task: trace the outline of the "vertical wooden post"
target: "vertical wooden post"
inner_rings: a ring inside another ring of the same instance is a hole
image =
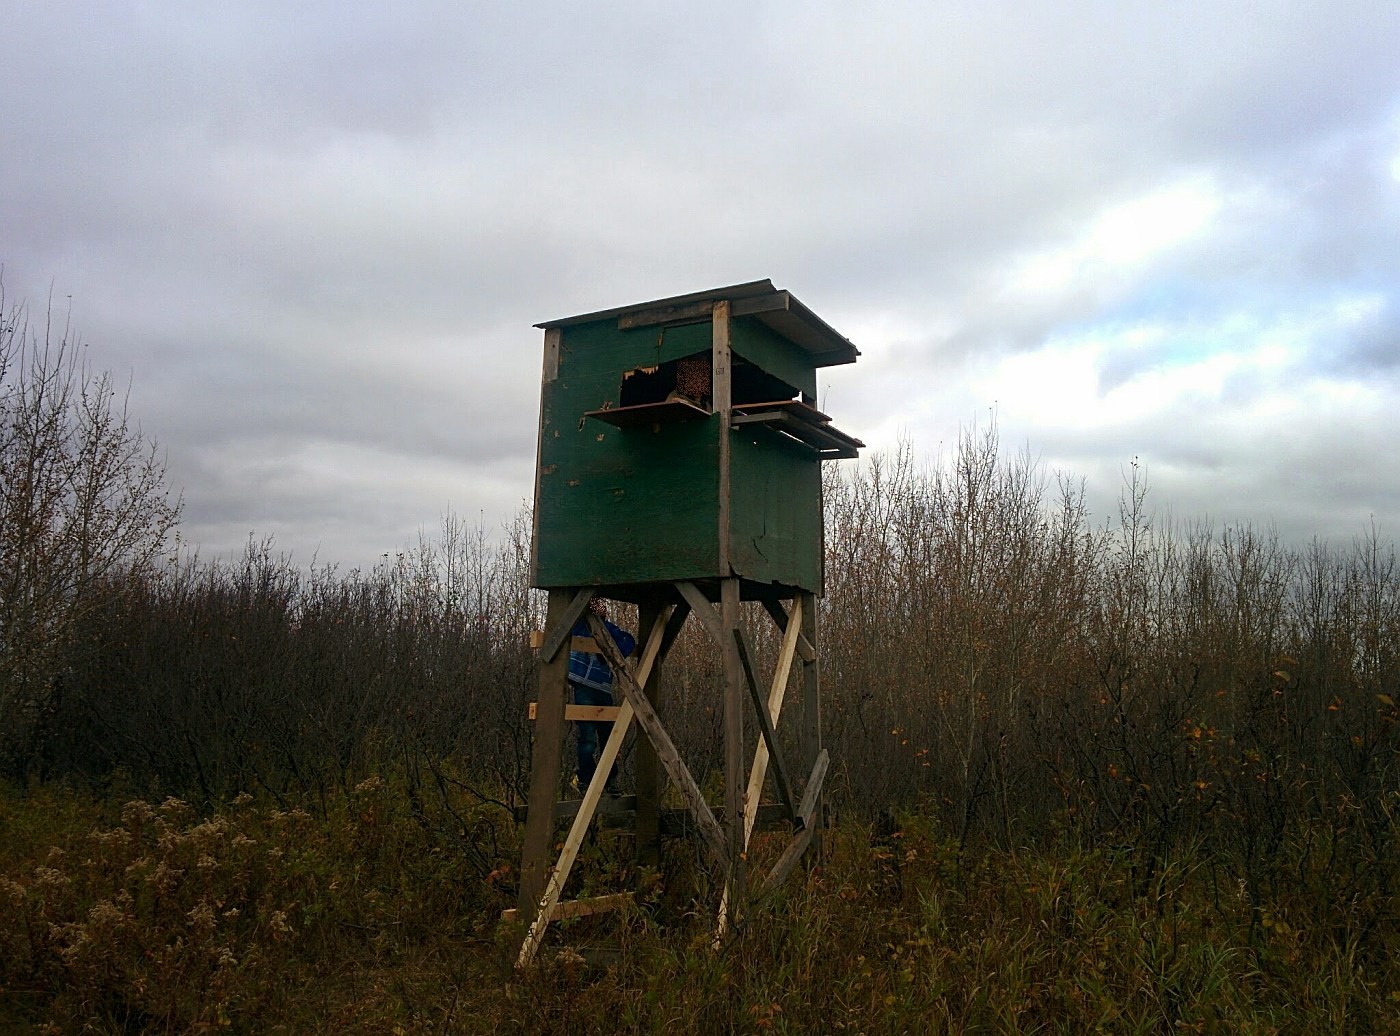
[[[718,492],[718,532],[719,572],[724,576],[730,575],[731,451],[732,390],[731,369],[730,302],[720,301],[714,304],[712,314],[712,406],[719,419]]]
[[[745,880],[744,796],[746,787],[744,728],[744,709],[747,687],[733,632],[740,627],[740,581],[736,576],[721,581],[721,623],[727,635],[722,645],[725,679],[723,710],[725,741],[725,787],[726,835],[729,844],[730,864],[727,884],[729,910],[739,910],[744,900]]]
[[[723,711],[725,742],[725,786],[726,832],[731,856],[726,884],[730,911],[738,909],[744,897],[746,851],[743,836],[743,797],[745,785],[743,706],[746,687],[732,632],[739,627],[740,579],[733,577],[730,558],[732,415],[731,303],[727,300],[715,301],[712,311],[712,404],[720,422],[719,438],[718,515],[720,590],[723,665],[725,676]]]
[[[807,771],[811,772],[823,748],[820,683],[820,664],[821,650],[818,625],[818,600],[815,594],[803,591],[800,595],[802,632],[813,650],[812,657],[802,661],[802,725],[800,737],[801,748],[800,756]],[[822,851],[822,829],[824,825],[824,802],[819,800],[812,810],[813,823],[817,826],[813,836],[816,840],[815,855],[819,858]]]
[[[654,746],[647,737],[637,739],[635,751],[636,795],[637,803],[635,825],[637,863],[645,867],[658,868],[661,862],[660,827],[661,769]],[[648,595],[639,604],[639,639],[647,635],[664,609],[664,599],[657,595]],[[662,657],[658,654],[657,660],[650,669],[642,689],[646,697],[659,712],[660,702]]]
[[[564,715],[568,694],[569,637],[565,636],[553,658],[541,660],[528,808],[522,853],[521,878],[518,902],[519,916],[527,925],[533,921],[542,895],[549,870],[554,831],[554,814],[559,795],[565,724]],[[553,630],[563,619],[576,592],[568,589],[554,589],[548,593],[546,629]]]

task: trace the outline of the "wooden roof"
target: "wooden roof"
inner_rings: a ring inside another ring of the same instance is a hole
[[[752,316],[810,353],[814,366],[820,367],[854,362],[860,353],[852,344],[785,289],[775,288],[769,278],[543,322],[534,326],[545,329],[616,319],[620,330],[656,325],[690,323],[709,319],[715,301],[730,301],[732,316]]]

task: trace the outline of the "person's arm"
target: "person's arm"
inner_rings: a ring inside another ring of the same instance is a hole
[[[630,657],[636,648],[636,640],[631,634],[610,622],[605,620],[605,624],[609,632],[623,657]]]

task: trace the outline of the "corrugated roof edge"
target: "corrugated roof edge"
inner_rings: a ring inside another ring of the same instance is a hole
[[[722,300],[736,301],[780,292],[786,295],[790,307],[784,315],[792,317],[830,345],[825,349],[805,335],[793,335],[794,328],[780,326],[785,322],[779,313],[757,315],[777,332],[798,341],[805,347],[824,358],[823,366],[853,362],[860,354],[853,344],[785,289],[777,289],[769,278],[671,297],[542,322],[533,326],[542,329],[558,328],[616,318],[643,311],[660,310]]]

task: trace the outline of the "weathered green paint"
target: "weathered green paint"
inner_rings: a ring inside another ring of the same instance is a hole
[[[822,593],[822,521],[820,461],[807,449],[786,440],[770,430],[751,426],[732,432],[731,563],[737,573],[752,581],[799,587],[817,593]]]
[[[709,577],[717,569],[718,418],[623,430],[583,416],[587,411],[617,406],[623,372],[697,351],[696,340],[708,348],[709,327],[645,328],[621,333],[613,321],[566,328],[561,342],[559,377],[543,385],[535,584],[542,587],[637,583]]]
[[[539,587],[603,586],[725,578],[732,573],[720,570],[720,417],[620,428],[583,415],[589,411],[618,407],[624,373],[711,349],[711,322],[619,330],[616,318],[562,327],[557,377],[542,384],[534,584]],[[750,428],[730,434],[732,446],[730,557],[733,573],[757,582],[821,591],[820,464],[816,457],[765,429]],[[753,320],[734,320],[734,350],[769,373],[810,394],[815,392],[815,369],[805,351]]]

